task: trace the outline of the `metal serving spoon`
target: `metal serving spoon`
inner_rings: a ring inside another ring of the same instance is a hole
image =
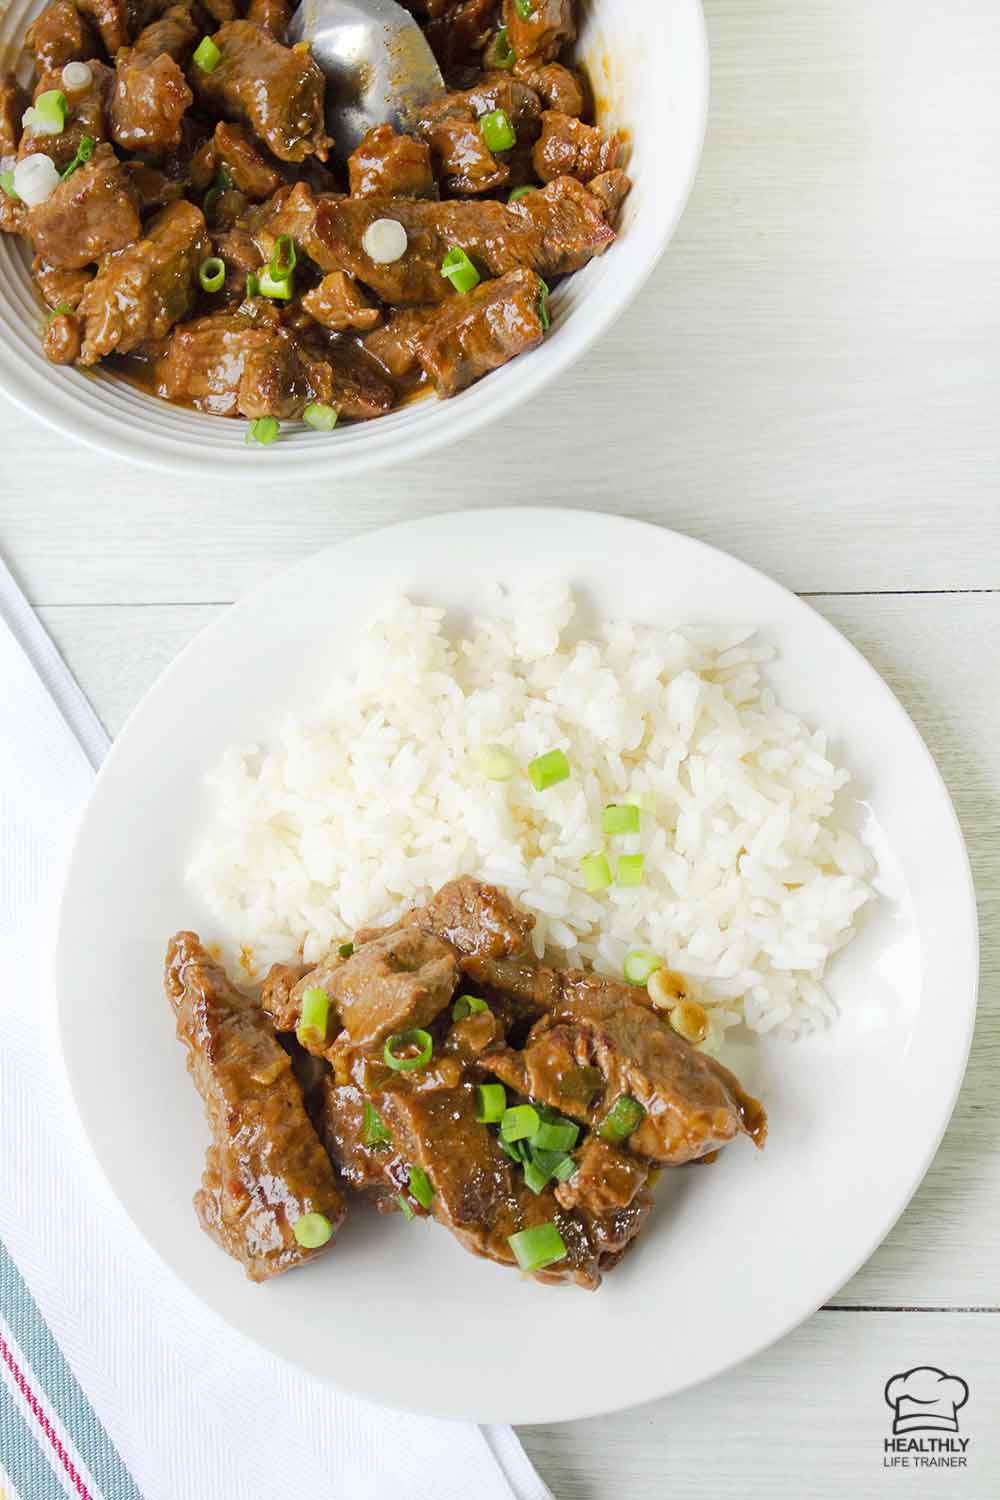
[[[414,17],[395,0],[302,0],[287,29],[290,43],[306,42],[331,86],[327,94],[327,127],[334,140],[334,154],[343,161],[372,127],[387,122],[400,131],[410,131],[421,109],[444,92],[444,82],[434,55]]]

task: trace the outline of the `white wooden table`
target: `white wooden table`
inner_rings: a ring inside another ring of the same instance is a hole
[[[0,546],[112,733],[167,661],[230,601],[276,569],[355,532],[404,517],[469,506],[549,502],[615,510],[677,528],[728,549],[802,592],[866,653],[912,713],[949,782],[971,850],[981,903],[984,949],[980,1018],[967,1079],[946,1141],[911,1207],[870,1262],[824,1311],[758,1360],[685,1396],[598,1422],[524,1431],[527,1448],[561,1500],[744,1500],[748,1497],[994,1496],[1000,1492],[1000,1089],[1000,710],[995,658],[1000,627],[1000,9],[994,0],[707,0],[715,83],[706,156],[688,213],[662,267],[617,329],[543,403],[454,451],[359,482],[286,491],[264,464],[262,484],[194,489],[105,461],[10,412],[0,458]],[[968,1469],[891,1471],[883,1467],[886,1378],[920,1363],[963,1375],[972,1389],[962,1431],[971,1438]]]

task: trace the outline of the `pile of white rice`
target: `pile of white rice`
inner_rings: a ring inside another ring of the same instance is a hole
[[[461,872],[499,884],[537,916],[536,949],[619,977],[630,949],[649,949],[685,975],[712,1017],[708,1046],[717,1047],[726,1029],[742,1020],[754,1031],[798,1035],[834,1016],[822,979],[831,956],[850,939],[857,911],[871,898],[871,857],[834,814],[835,795],[850,778],[828,759],[824,736],[778,706],[759,669],[774,654],[742,628],[658,628],[606,621],[585,640],[569,629],[575,603],[567,586],[497,594],[467,637],[449,635],[442,612],[397,597],[366,627],[351,672],[331,680],[309,716],[288,719],[276,745],[231,748],[211,777],[216,810],[191,867],[192,884],[252,973],[302,952],[311,961],[360,926],[389,921]],[[525,773],[498,783],[483,776],[477,752],[494,743],[508,748],[522,767],[547,750],[563,748],[573,769],[569,779],[539,794]],[[618,853],[645,853],[642,885],[586,894],[580,859],[604,847],[614,870]],[[636,802],[642,810],[640,834],[605,839],[601,811],[609,802]]]

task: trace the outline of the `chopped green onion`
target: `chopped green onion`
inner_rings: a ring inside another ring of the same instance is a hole
[[[480,274],[463,248],[454,246],[449,249],[442,262],[440,274],[451,282],[456,291],[460,293],[469,293],[481,282]]]
[[[254,272],[248,272],[246,279],[245,292],[246,298],[251,299],[257,297],[260,293],[259,275]]]
[[[605,805],[602,815],[602,831],[610,836],[638,833],[640,828],[640,808],[632,804],[612,804]]]
[[[325,1215],[317,1212],[310,1212],[299,1217],[293,1227],[293,1235],[299,1244],[308,1249],[317,1249],[327,1243],[333,1235],[333,1225]]]
[[[301,1014],[296,1033],[299,1041],[304,1045],[310,1040],[323,1042],[326,1038],[329,1010],[329,998],[326,991],[319,987],[311,987],[303,993]]]
[[[633,950],[627,954],[624,963],[624,977],[629,983],[639,986],[647,983],[652,973],[659,968],[663,968],[663,961],[656,955],[646,950]]]
[[[532,1138],[539,1129],[541,1122],[537,1111],[530,1105],[520,1105],[506,1109],[501,1119],[500,1132],[503,1139],[513,1142]]]
[[[585,888],[588,892],[593,893],[608,887],[612,884],[612,874],[609,862],[606,855],[602,852],[596,852],[583,857],[581,861],[581,868],[583,873]]]
[[[410,1168],[409,1179],[409,1189],[412,1195],[423,1208],[429,1210],[434,1192],[433,1184],[425,1171],[417,1165]]]
[[[501,1149],[513,1160],[521,1165],[526,1164],[531,1158],[530,1150],[526,1139],[511,1141],[506,1140],[501,1133],[498,1139]]]
[[[566,1181],[575,1174],[577,1167],[576,1162],[572,1155],[567,1155],[563,1159],[554,1169],[552,1175],[559,1181]]]
[[[541,1193],[547,1185],[552,1174],[538,1165],[534,1160],[530,1160],[524,1165],[523,1174],[526,1185],[537,1195]]]
[[[511,779],[517,772],[518,764],[512,753],[499,744],[488,744],[480,747],[477,753],[477,759],[480,770],[487,779],[500,782]]]
[[[40,94],[33,104],[25,113],[23,120],[25,126],[38,134],[57,135],[63,133],[68,105],[65,94],[60,90],[48,90]]]
[[[277,237],[269,267],[270,275],[277,280],[288,279],[296,268],[297,258],[294,242],[291,236],[287,234],[282,234]]]
[[[533,192],[537,191],[536,187],[529,185],[525,185],[512,190],[508,198],[508,204],[512,204],[520,200]]]
[[[623,855],[619,857],[617,868],[617,884],[622,887],[635,887],[643,884],[644,872],[644,855],[641,853],[632,855]]]
[[[497,1083],[477,1085],[477,1101],[476,1118],[478,1122],[486,1124],[498,1123],[502,1120],[506,1107],[506,1092],[503,1084]]]
[[[59,316],[73,316],[74,309],[65,301],[60,301],[46,316],[46,323],[50,324]]]
[[[416,1218],[416,1214],[405,1196],[401,1194],[397,1196],[397,1201],[406,1220],[411,1221]]]
[[[528,766],[528,774],[536,790],[542,792],[570,777],[570,763],[562,749],[554,749],[531,761]]]
[[[474,996],[462,994],[457,998],[452,1008],[452,1017],[455,1022],[462,1021],[471,1015],[489,1012],[490,1008],[486,1001]]]
[[[277,419],[268,416],[252,420],[249,424],[246,440],[247,443],[255,443],[263,445],[270,445],[279,437],[280,425]]]
[[[523,19],[528,20],[534,13],[534,0],[515,0],[515,7],[519,16]]]
[[[543,1151],[570,1152],[575,1148],[581,1127],[569,1119],[559,1119],[551,1122],[543,1121],[531,1139],[532,1149]]]
[[[567,1252],[565,1243],[556,1224],[550,1221],[516,1233],[507,1238],[521,1271],[532,1272],[565,1258]]]
[[[384,1044],[383,1057],[387,1066],[396,1071],[411,1071],[425,1067],[431,1059],[433,1052],[433,1039],[427,1031],[415,1028],[390,1036]],[[418,1049],[414,1055],[404,1056],[400,1055],[402,1049]]]
[[[338,950],[339,957],[343,959],[350,958],[354,952],[354,946],[353,942],[348,942],[341,945]]]
[[[226,269],[224,261],[219,256],[213,256],[205,259],[199,267],[199,281],[203,290],[210,293],[216,292],[223,287],[226,275]]]
[[[222,59],[222,53],[210,36],[205,36],[194,51],[193,58],[196,65],[204,72],[211,73],[216,69]]]
[[[482,137],[488,149],[495,153],[510,150],[517,144],[517,135],[509,116],[504,109],[496,109],[482,116],[479,121]]]
[[[63,180],[69,178],[82,165],[92,159],[96,145],[95,137],[84,135],[80,140],[76,153],[61,174]]]
[[[337,423],[338,413],[335,407],[322,403],[309,403],[303,411],[303,420],[308,426],[317,431],[329,432],[333,430]]]
[[[509,41],[507,27],[502,25],[495,35],[486,53],[486,59],[488,66],[500,70],[507,70],[513,67],[516,60],[516,54]]]
[[[375,1108],[366,1100],[364,1105],[363,1126],[363,1141],[368,1148],[377,1150],[391,1144],[391,1135],[383,1120]]]
[[[624,1141],[638,1128],[645,1116],[645,1111],[642,1105],[629,1095],[620,1095],[598,1128],[597,1132],[601,1139],[616,1144]]]
[[[544,279],[540,278],[540,288],[538,307],[539,316],[544,334],[548,332],[551,326],[551,318],[548,305],[550,290]]]
[[[258,275],[258,291],[260,295],[276,300],[290,300],[293,294],[293,284],[291,275],[284,277],[273,277],[270,268],[265,268]]]
[[[14,174],[13,169],[0,174],[0,187],[7,196],[16,202],[22,201],[14,188]]]

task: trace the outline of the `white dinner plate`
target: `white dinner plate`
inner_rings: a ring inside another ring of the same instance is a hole
[[[977,933],[971,874],[947,791],[911,722],[871,666],[811,608],[747,566],[683,536],[619,518],[551,509],[507,509],[433,518],[366,535],[292,568],[230,610],[178,657],[132,716],[99,775],[70,863],[57,940],[59,1019],[66,1063],[85,1131],[116,1195],[166,1264],[218,1315],[316,1378],[371,1399],[421,1412],[485,1420],[552,1422],[602,1413],[672,1393],[731,1367],[789,1331],[840,1288],[883,1239],[925,1173],[952,1111],[965,1065],[976,1005]],[[466,1254],[441,1228],[355,1207],[334,1250],[313,1265],[262,1287],[251,1284],[199,1229],[190,1201],[201,1171],[207,1131],[161,987],[166,939],[181,926],[220,936],[185,884],[184,871],[208,806],[204,777],[228,744],[272,738],[285,711],[307,705],[325,672],[349,656],[358,623],[389,587],[470,616],[488,582],[535,575],[567,577],[604,614],[646,621],[751,622],[781,653],[768,674],[784,704],[829,731],[832,757],[853,771],[857,820],[878,861],[878,901],[866,911],[859,936],[832,966],[831,987],[842,1016],[829,1032],[806,1041],[750,1040],[727,1053],[748,1086],[765,1100],[772,1124],[764,1152],[737,1140],[711,1170],[665,1173],[649,1227],[598,1292],[548,1288]]]

